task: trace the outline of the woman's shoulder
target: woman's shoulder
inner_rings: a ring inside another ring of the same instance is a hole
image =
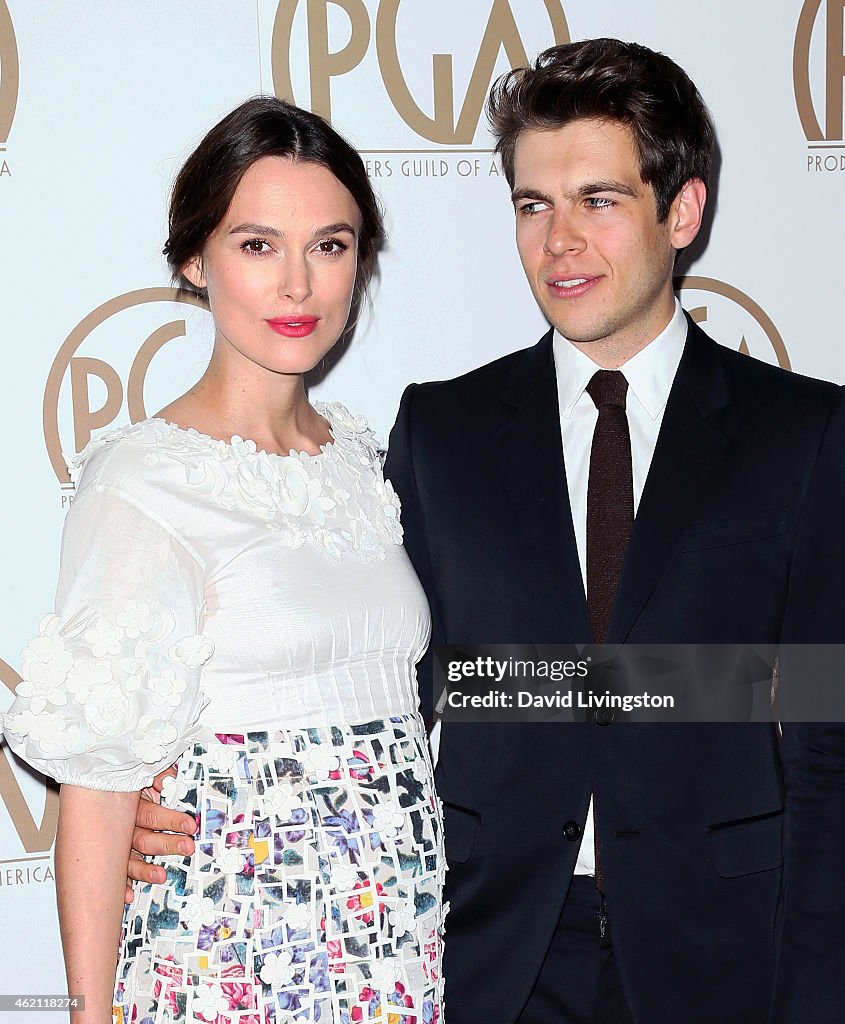
[[[384,446],[364,415],[351,413],[345,405],[339,402],[324,402],[314,401],[314,407],[328,422],[334,442],[342,447],[347,446],[358,447],[372,457],[383,460]]]
[[[63,453],[72,482],[78,489],[84,475],[86,485],[102,478],[104,474],[111,475],[122,465],[143,459],[159,442],[161,432],[155,419],[148,419],[107,430],[92,438],[80,452],[72,454]]]
[[[90,491],[113,491],[124,492],[136,498],[184,481],[189,467],[207,459],[221,460],[230,446],[189,429],[184,429],[157,416],[105,431],[90,441],[80,453],[65,458],[77,495]]]

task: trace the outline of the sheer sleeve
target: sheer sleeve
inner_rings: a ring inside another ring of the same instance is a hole
[[[22,674],[14,702],[2,723],[9,747],[40,771],[64,783],[101,790],[132,791],[148,786],[155,774],[174,762],[201,731],[199,721],[202,708],[201,667],[213,654],[213,645],[200,633],[204,601],[203,567],[197,555],[168,526],[126,494],[107,489],[89,488],[79,494],[66,519],[55,613],[43,618],[38,635],[24,648]]]

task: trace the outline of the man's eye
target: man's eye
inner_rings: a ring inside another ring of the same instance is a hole
[[[545,202],[537,200],[539,201],[532,201],[524,204],[519,208],[519,212],[528,216],[541,212],[548,207]]]
[[[605,209],[615,205],[614,201],[605,197],[588,197],[586,201],[589,207],[595,209]]]

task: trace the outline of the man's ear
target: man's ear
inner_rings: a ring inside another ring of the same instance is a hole
[[[686,182],[679,192],[671,206],[668,219],[671,243],[676,250],[682,250],[689,246],[700,230],[707,196],[706,185],[699,179],[695,178]]]
[[[206,278],[203,269],[201,256],[195,256],[184,265],[181,270],[182,275],[196,288],[200,291],[206,290],[207,284]]]

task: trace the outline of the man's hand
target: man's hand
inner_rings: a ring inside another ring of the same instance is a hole
[[[142,857],[153,855],[191,855],[194,850],[194,841],[189,837],[196,833],[197,821],[190,815],[161,807],[159,802],[164,778],[175,775],[175,768],[170,768],[155,778],[152,787],[143,791],[139,803],[127,872],[126,903],[131,903],[133,899],[132,881],[147,883],[165,882],[166,872],[163,867],[148,863]]]

